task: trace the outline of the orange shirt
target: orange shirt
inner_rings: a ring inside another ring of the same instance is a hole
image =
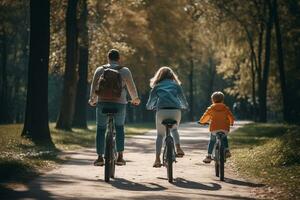
[[[230,125],[233,125],[234,121],[234,119],[233,115],[230,110],[225,104],[221,103],[215,103],[208,107],[206,111],[203,115],[200,120],[200,123],[206,123],[210,122],[210,125],[209,130],[212,131],[221,130],[225,130],[229,131],[230,129]]]

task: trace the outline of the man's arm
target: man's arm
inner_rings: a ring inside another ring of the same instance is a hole
[[[98,82],[98,80],[101,74],[102,68],[103,67],[100,67],[96,69],[91,83],[90,96],[89,102],[91,105],[95,105],[97,102],[96,103],[97,99],[97,94],[96,96],[95,92]]]
[[[139,100],[139,99],[136,87],[134,82],[133,79],[132,75],[129,69],[127,67],[127,72],[124,78],[125,83],[128,91],[133,102],[133,103],[138,100]],[[139,104],[138,102],[137,104]]]

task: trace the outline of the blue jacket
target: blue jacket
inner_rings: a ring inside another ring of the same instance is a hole
[[[176,83],[175,81],[168,79],[167,79],[158,83],[150,92],[149,98],[146,107],[149,110],[157,110],[163,108],[169,108],[186,109],[188,108],[188,104],[182,90],[181,86]]]

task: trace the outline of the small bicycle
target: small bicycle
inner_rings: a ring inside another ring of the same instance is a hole
[[[212,155],[215,165],[215,175],[220,178],[221,181],[224,181],[224,166],[226,161],[226,157],[225,155],[226,153],[224,143],[224,137],[226,137],[225,133],[223,132],[217,132],[216,135],[216,143],[215,143]],[[205,126],[210,125],[206,123],[204,123],[206,124],[199,123],[200,125]]]
[[[224,181],[224,165],[226,161],[225,150],[225,149],[223,141],[224,141],[225,133],[221,132],[217,132],[216,135],[216,143],[214,147],[213,154],[213,156],[212,154],[215,164],[215,175],[220,178],[221,181]]]
[[[105,165],[104,170],[105,182],[109,182],[110,178],[114,178],[115,174],[115,163],[117,155],[116,151],[115,142],[115,138],[114,121],[113,117],[118,111],[117,109],[107,108],[103,108],[102,111],[102,113],[106,114],[108,117],[108,130],[106,136],[105,155]]]
[[[173,162],[176,162],[176,154],[174,146],[174,142],[173,138],[170,133],[170,129],[176,124],[177,124],[177,121],[172,119],[166,119],[162,121],[162,123],[166,128],[165,147],[164,146],[163,157],[163,164],[167,169],[167,174],[168,180],[171,184],[173,181]]]

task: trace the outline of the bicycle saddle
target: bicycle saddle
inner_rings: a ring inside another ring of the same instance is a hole
[[[166,119],[162,121],[162,124],[165,125],[172,125],[177,124],[177,121],[173,119]]]
[[[118,109],[114,108],[103,108],[102,111],[103,114],[114,114],[118,112]]]

